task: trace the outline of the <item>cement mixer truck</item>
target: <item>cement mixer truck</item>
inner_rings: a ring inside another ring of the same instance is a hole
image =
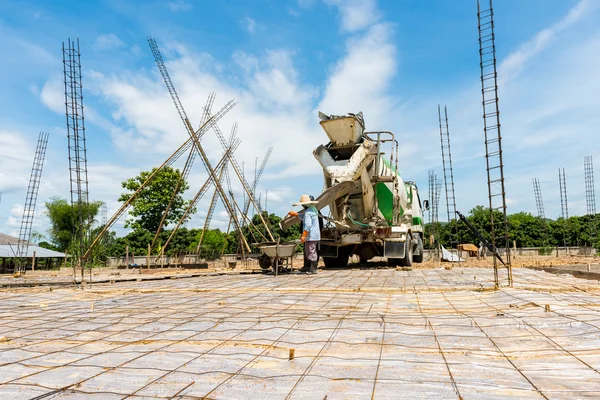
[[[366,132],[362,113],[340,116],[326,115],[319,112],[320,124],[329,138],[329,142],[316,148],[313,153],[324,172],[325,190],[317,199],[316,207],[321,210],[327,223],[322,231],[320,254],[326,266],[332,268],[347,266],[350,255],[358,255],[362,264],[375,257],[385,257],[390,265],[409,267],[415,262],[423,262],[423,248],[424,238],[422,213],[428,209],[428,201],[420,199],[417,185],[413,182],[403,180],[398,169],[398,142],[393,133],[386,131]],[[284,229],[300,221],[295,217],[288,216],[281,221],[281,227]]]

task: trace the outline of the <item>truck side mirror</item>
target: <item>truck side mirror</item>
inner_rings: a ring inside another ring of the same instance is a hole
[[[423,203],[423,210],[424,212],[429,210],[429,202],[428,200],[424,200]]]

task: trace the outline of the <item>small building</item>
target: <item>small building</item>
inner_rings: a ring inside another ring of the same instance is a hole
[[[49,269],[58,266],[66,256],[66,254],[41,247],[29,242],[26,256],[28,260],[27,269],[31,269],[33,264],[33,258],[35,254],[35,269]],[[5,234],[0,233],[0,273],[11,273],[14,271],[18,242],[19,244],[19,239]]]

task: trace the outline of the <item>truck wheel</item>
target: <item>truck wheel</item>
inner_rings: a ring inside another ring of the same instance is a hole
[[[344,248],[338,248],[338,257],[322,257],[326,268],[330,269],[331,268],[343,268],[347,267],[349,259],[349,255],[348,251]]]
[[[394,258],[388,258],[388,265],[391,266],[399,266],[400,264],[400,260],[402,259]]]
[[[413,257],[413,261],[417,263],[421,263],[423,262],[424,254],[423,242],[421,237],[420,234],[417,238],[417,249],[420,254],[414,254]]]
[[[405,254],[404,258],[400,259],[399,258],[399,262],[400,266],[408,267],[412,266],[413,261],[413,257],[412,240],[410,235],[407,235],[407,238],[405,242]]]

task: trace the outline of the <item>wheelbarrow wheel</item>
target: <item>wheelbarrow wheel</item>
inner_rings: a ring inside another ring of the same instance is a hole
[[[264,254],[260,256],[258,260],[259,266],[264,270],[271,268],[272,264],[272,259],[268,256],[265,254]]]

